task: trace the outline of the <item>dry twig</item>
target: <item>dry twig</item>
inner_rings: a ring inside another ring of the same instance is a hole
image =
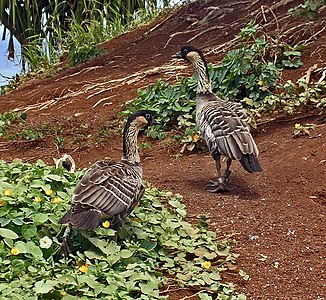
[[[200,36],[210,31],[217,29],[221,29],[225,28],[225,26],[217,25],[215,26],[213,26],[204,30],[188,40],[187,43],[189,43],[194,40],[198,38]]]

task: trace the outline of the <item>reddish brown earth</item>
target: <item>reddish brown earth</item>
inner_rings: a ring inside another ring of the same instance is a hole
[[[214,163],[207,152],[194,154],[186,153],[179,159],[175,159],[181,147],[153,140],[153,149],[143,151],[144,177],[155,185],[182,194],[190,216],[204,214],[210,217],[213,226],[220,228],[225,235],[232,235],[238,241],[234,250],[239,253],[238,268],[234,274],[227,274],[225,279],[231,281],[251,299],[326,299],[326,240],[325,236],[326,204],[326,126],[323,122],[324,116],[315,111],[261,125],[253,133],[260,151],[260,158],[264,171],[258,174],[247,174],[237,162],[233,164],[231,182],[232,191],[223,195],[211,194],[204,190],[205,185],[215,174]],[[174,82],[177,77],[193,73],[191,68],[174,70],[177,66],[170,58],[183,44],[190,43],[203,49],[209,62],[216,63],[224,56],[224,52],[235,47],[237,42],[227,44],[250,19],[256,19],[263,24],[267,32],[278,36],[287,43],[306,41],[307,46],[303,53],[304,66],[297,70],[284,72],[284,77],[294,81],[305,74],[308,68],[315,64],[325,68],[326,49],[325,20],[325,6],[320,12],[320,18],[313,22],[302,17],[295,18],[286,13],[289,8],[298,5],[301,1],[237,1],[215,0],[205,4],[193,4],[159,20],[156,24],[152,24],[100,45],[107,51],[105,55],[88,62],[60,72],[46,79],[34,79],[0,98],[0,112],[15,110],[27,110],[27,127],[42,129],[47,135],[41,139],[13,141],[1,138],[1,159],[10,160],[17,157],[27,161],[42,159],[48,162],[66,152],[73,155],[79,168],[106,157],[119,160],[121,153],[121,125],[117,130],[117,116],[122,104],[134,98],[138,89],[144,87],[160,78]],[[318,126],[308,136],[292,138],[294,123],[313,123]],[[208,6],[218,6],[226,10],[223,16],[204,22],[209,11]],[[192,293],[184,292],[172,294],[171,299],[179,299]],[[251,277],[248,281],[243,280],[237,273],[241,269]],[[186,17],[196,17],[200,24],[192,27]],[[53,141],[56,137],[64,138],[63,146],[57,147]],[[262,7],[266,8],[262,17]]]

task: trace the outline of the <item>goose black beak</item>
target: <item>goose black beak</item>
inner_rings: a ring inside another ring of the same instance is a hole
[[[152,119],[151,125],[160,125],[160,123],[154,119],[153,121]]]
[[[178,59],[182,58],[181,51],[178,52],[172,55],[172,58],[177,58]]]

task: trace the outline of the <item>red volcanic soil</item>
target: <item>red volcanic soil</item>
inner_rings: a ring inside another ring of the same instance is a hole
[[[203,49],[209,63],[218,63],[228,50],[234,49],[237,44],[236,35],[252,18],[262,24],[267,32],[290,44],[295,44],[302,40],[306,45],[302,57],[304,65],[298,69],[284,72],[284,78],[294,81],[303,76],[310,66],[326,67],[325,7],[320,9],[320,18],[314,22],[302,17],[294,17],[286,11],[303,1],[239,1],[213,0],[205,4],[195,3],[169,14],[156,22],[99,45],[107,51],[103,56],[57,73],[48,78],[30,80],[17,89],[0,97],[0,111],[27,110],[27,126],[35,131],[41,128],[46,137],[29,140],[9,140],[4,136],[0,142],[2,147],[0,158],[8,161],[18,157],[28,162],[42,159],[53,164],[52,158],[67,152],[74,157],[78,166],[82,168],[102,158],[120,159],[121,153],[121,121],[117,120],[122,104],[135,98],[138,90],[160,79],[175,82],[177,77],[193,74],[192,68],[172,61],[170,56],[186,44],[192,44]],[[215,176],[215,165],[208,152],[183,154],[179,160],[175,158],[181,148],[152,140],[153,148],[142,152],[145,179],[155,185],[183,195],[189,215],[208,215],[211,221],[211,226],[220,228],[225,235],[232,235],[237,241],[234,251],[239,253],[237,272],[227,275],[226,279],[235,283],[239,291],[243,292],[251,299],[326,299],[326,133],[325,116],[312,111],[287,119],[279,119],[260,126],[252,132],[260,151],[260,159],[264,172],[257,174],[247,174],[237,162],[233,163],[230,185],[233,190],[222,195],[208,193],[204,188],[208,181]],[[317,128],[309,135],[293,138],[294,123],[315,123]],[[246,282],[237,273],[240,268],[250,276]],[[192,293],[172,294],[170,299],[179,299]],[[217,6],[221,9],[215,14],[209,13]]]

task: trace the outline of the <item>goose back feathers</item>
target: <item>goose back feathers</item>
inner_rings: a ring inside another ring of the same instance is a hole
[[[208,101],[204,101],[208,98],[201,99],[201,95],[197,95],[196,122],[197,126],[201,134],[205,140],[208,148],[212,156],[215,160],[219,158],[221,154],[234,160],[239,160],[244,169],[250,173],[261,170],[259,163],[257,159],[259,153],[255,142],[246,124],[247,117],[240,103],[225,102],[217,98],[215,95],[211,94]],[[215,100],[212,99],[214,95]]]
[[[219,98],[212,92],[207,65],[203,53],[199,50],[192,46],[183,46],[180,51],[173,56],[175,58],[182,58],[192,63],[197,72],[198,78],[196,105],[196,121],[197,127],[207,144],[209,150],[212,156],[215,160],[219,160],[221,154],[233,160],[239,160],[244,169],[249,172],[254,172],[263,171],[257,158],[259,153],[255,142],[246,124],[247,117],[240,103],[224,101]]]
[[[151,113],[147,111],[138,111],[131,116],[126,123],[123,135],[123,155],[121,160],[115,163],[108,161],[99,161],[94,164],[83,177],[75,189],[72,198],[72,204],[70,210],[60,219],[59,223],[69,223],[74,226],[87,230],[95,228],[99,226],[103,218],[111,217],[111,227],[117,231],[124,221],[134,208],[143,194],[145,190],[142,179],[142,169],[140,162],[137,145],[137,137],[140,129],[156,123]]]

